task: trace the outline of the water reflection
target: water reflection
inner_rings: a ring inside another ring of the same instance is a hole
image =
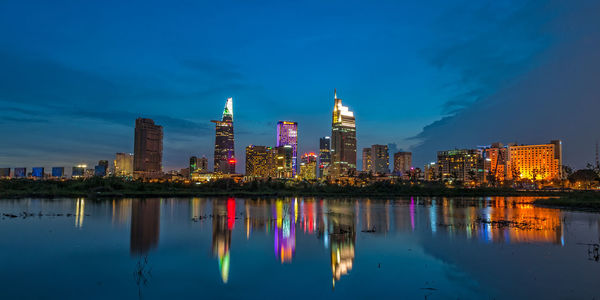
[[[222,280],[225,284],[228,282],[230,264],[230,254],[232,231],[234,229],[236,212],[235,207],[236,209],[235,199],[230,198],[225,201],[216,201],[213,203],[212,218],[212,254],[217,257],[220,272]]]
[[[160,199],[133,199],[131,202],[131,221],[130,244],[130,253],[135,256],[145,254],[150,250],[158,245],[160,228]]]

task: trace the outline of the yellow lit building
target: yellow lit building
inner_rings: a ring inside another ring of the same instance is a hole
[[[273,163],[274,151],[272,147],[264,146],[259,146],[251,145],[246,148],[246,171],[244,175],[252,177],[261,177],[265,178],[274,176],[274,168]]]
[[[560,140],[555,140],[548,144],[534,145],[516,145],[508,146],[508,160],[506,163],[507,173],[506,171],[507,179],[553,180],[557,180],[561,179],[562,158],[562,144]]]

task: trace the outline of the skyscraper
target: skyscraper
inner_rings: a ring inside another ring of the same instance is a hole
[[[214,155],[214,172],[226,174],[234,174],[236,169],[236,163],[234,145],[234,136],[233,117],[232,98],[228,98],[223,113],[221,121],[211,121],[216,124],[215,146]]]
[[[394,155],[394,162],[393,169],[394,167],[393,173],[397,175],[402,175],[407,174],[407,172],[411,169],[412,165],[412,153],[410,152],[396,152]]]
[[[191,156],[189,160],[189,170],[190,174],[196,171],[198,167],[198,158],[195,156]]]
[[[321,178],[327,175],[327,171],[331,163],[331,138],[328,136],[320,138],[319,160],[319,164],[318,177]]]
[[[279,147],[288,145],[292,147],[292,176],[296,175],[298,170],[297,157],[298,135],[297,126],[297,122],[283,121],[279,121],[277,125],[277,141],[276,146]]]
[[[372,145],[371,149],[372,157],[373,168],[373,172],[377,174],[385,174],[389,173],[389,160],[388,145]]]
[[[348,107],[342,105],[342,99],[338,99],[336,91],[334,89],[334,108],[332,116],[332,168],[331,172],[334,177],[348,175],[349,172],[356,169],[356,133],[355,118],[353,112],[349,111]]]
[[[246,147],[246,168],[245,175],[252,177],[260,177],[265,178],[269,177],[274,176],[274,167],[273,163],[274,157],[274,151],[272,147],[264,146],[259,146],[251,145]]]
[[[362,153],[362,170],[365,172],[373,172],[372,150],[371,148],[363,148]]]
[[[153,120],[144,118],[136,118],[134,148],[134,172],[137,177],[148,178],[155,178],[160,176],[162,172],[163,131],[162,126],[156,125]]]
[[[203,156],[204,157],[199,158],[197,162],[197,167],[196,171],[200,173],[207,173],[208,171],[208,160],[207,158]]]
[[[115,176],[132,176],[133,174],[133,169],[134,155],[129,153],[116,153],[114,162],[115,172]]]
[[[305,153],[301,158],[299,177],[303,179],[310,180],[316,179],[317,175],[316,170],[317,172],[317,157],[314,153],[310,152],[312,153]]]

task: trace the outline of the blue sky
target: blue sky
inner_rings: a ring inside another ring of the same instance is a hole
[[[579,43],[597,42],[598,4],[584,0],[566,3],[561,1],[424,1],[418,4],[407,1],[176,1],[4,1],[0,3],[0,107],[1,167],[93,164],[102,159],[112,160],[115,152],[133,152],[133,127],[136,116],[149,117],[165,127],[164,169],[185,167],[190,155],[204,155],[212,159],[214,129],[209,120],[219,118],[227,97],[233,97],[237,156],[242,162],[237,170],[242,172],[244,147],[250,144],[273,145],[278,120],[291,120],[299,122],[300,152],[317,151],[320,136],[330,135],[333,88],[356,115],[359,150],[370,145],[394,143],[401,149],[413,150],[416,167],[435,158],[436,149],[471,147],[496,141],[534,143],[560,138],[591,151],[598,134],[551,131],[547,129],[483,131],[478,124],[494,118],[508,119],[496,109],[483,113],[471,111],[507,101],[521,101],[530,89],[514,90],[529,80],[567,80],[560,75],[573,64],[551,67],[560,51],[582,50],[581,56],[597,63],[595,54]],[[543,114],[533,113],[520,118],[537,123],[550,121],[568,99],[562,97],[551,101],[557,105]],[[593,159],[593,153],[566,151],[567,161],[578,166]],[[593,103],[594,83],[590,82],[572,114]],[[598,70],[593,68],[580,76],[597,78]],[[468,118],[480,118],[468,124],[458,124]]]

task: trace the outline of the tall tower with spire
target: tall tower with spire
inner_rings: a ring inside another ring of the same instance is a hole
[[[337,90],[334,88],[334,107],[332,117],[331,155],[332,159],[330,175],[334,177],[349,175],[351,171],[356,170],[356,131],[355,118],[353,112],[347,107],[342,105],[342,99],[337,98]]]
[[[235,174],[236,162],[234,147],[233,109],[232,98],[228,98],[220,121],[216,120],[211,121],[216,124],[215,146],[214,155],[214,172],[226,174]]]

